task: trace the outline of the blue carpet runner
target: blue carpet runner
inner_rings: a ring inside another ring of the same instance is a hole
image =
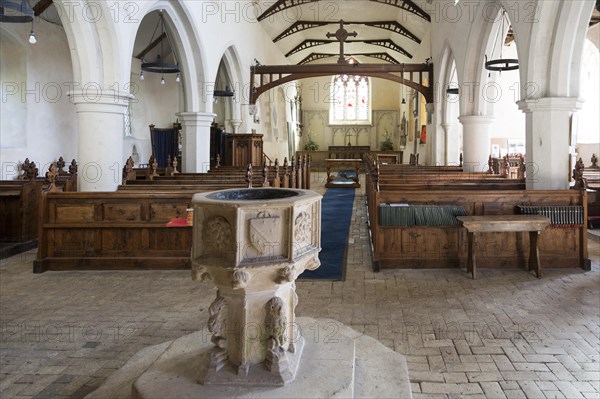
[[[298,278],[305,279],[341,280],[344,276],[344,266],[346,258],[346,248],[349,234],[355,190],[347,188],[330,188],[325,193],[322,200],[321,209],[321,245],[322,249],[319,255],[321,266],[317,269],[313,271],[306,270]]]

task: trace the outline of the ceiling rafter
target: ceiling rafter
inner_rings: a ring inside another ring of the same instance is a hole
[[[327,44],[333,43],[337,43],[337,41],[335,40],[325,40],[307,39],[302,42],[291,50],[286,54],[286,57],[288,57],[303,50],[322,45]]]
[[[376,39],[374,40],[348,40],[344,43],[363,43],[383,47],[387,49],[395,51],[411,59],[414,57],[407,51],[390,39]],[[307,39],[302,42],[287,53],[286,57],[290,56],[304,50],[323,45],[333,43],[339,43],[335,40],[325,40]]]
[[[401,24],[396,21],[376,21],[374,22],[365,22],[362,24],[372,27],[374,27],[390,31],[404,36],[414,41],[419,44],[422,43],[420,39]]]
[[[158,38],[153,41],[143,50],[138,54],[134,57],[142,60],[146,54],[147,54],[154,48],[163,40],[166,38],[166,32],[163,32]]]
[[[258,17],[258,21],[261,21],[271,16],[287,9],[306,4],[321,1],[319,0],[279,0],[270,7],[262,14]]]
[[[354,21],[352,22],[345,22],[346,25],[363,25],[378,28],[402,35],[414,41],[419,44],[422,43],[420,39],[397,21],[382,21],[366,22]],[[273,43],[299,32],[317,27],[336,24],[339,22],[311,21],[302,20],[296,22],[273,39]]]
[[[42,0],[38,2],[32,7],[32,8],[34,12],[35,16],[39,16],[41,14],[48,8],[53,4],[53,0]]]
[[[358,56],[365,56],[382,60],[388,62],[392,64],[400,64],[400,62],[398,61],[393,57],[387,53],[383,52],[379,52],[381,53],[358,53],[353,55]]]
[[[350,40],[345,43],[356,43],[360,42],[364,43],[378,46],[395,51],[406,56],[407,57],[412,59],[414,57],[410,53],[390,39],[375,39],[373,40]]]
[[[364,56],[369,57],[385,61],[392,64],[400,64],[400,62],[393,57],[387,53],[383,52],[378,52],[376,53],[356,53],[348,55],[349,57]],[[339,56],[339,54],[321,53],[311,53],[310,55],[298,63],[297,65],[305,65],[311,62],[321,59]]]
[[[297,65],[304,65],[309,63],[320,59],[327,58],[335,56],[339,56],[339,54],[335,54],[317,53],[311,53],[311,54],[298,63]]]
[[[322,26],[333,24],[333,22],[317,21],[302,21],[298,21],[293,24],[272,40],[276,42],[284,38],[296,33],[309,29]]]
[[[424,19],[429,22],[431,22],[431,18],[429,14],[428,14],[411,0],[370,0],[370,1],[393,6],[412,13]]]
[[[411,0],[369,0],[371,1],[396,7],[412,13],[420,17],[429,22],[431,22],[431,17],[423,10]],[[261,21],[284,10],[309,3],[321,1],[322,0],[278,0],[262,14],[257,19]]]

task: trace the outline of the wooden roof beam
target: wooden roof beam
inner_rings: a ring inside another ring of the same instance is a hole
[[[262,14],[258,17],[258,21],[261,21],[271,16],[287,9],[306,4],[319,1],[321,0],[279,0],[270,7]]]
[[[148,53],[157,46],[160,42],[166,38],[166,32],[163,32],[159,37],[152,42],[143,50],[137,55],[136,54],[135,58],[142,59]]]
[[[431,17],[423,10],[411,0],[369,0],[377,3],[390,5],[412,13],[420,17],[429,22],[431,22]]]
[[[400,64],[400,62],[396,59],[387,53],[383,52],[378,52],[376,53],[358,53],[348,54],[349,57],[364,56],[373,58],[383,60],[392,64]],[[310,55],[298,63],[297,65],[305,65],[311,62],[321,59],[337,56],[340,54],[320,53],[311,53]]]
[[[397,7],[414,14],[431,23],[431,17],[423,10],[411,0],[369,0],[372,1]],[[257,19],[260,21],[287,9],[310,3],[320,1],[322,0],[279,0],[270,7],[262,14]]]
[[[402,35],[419,44],[422,43],[420,39],[397,21],[384,21],[362,22],[357,22],[353,21],[351,22],[345,22],[346,25],[363,25],[381,29]],[[338,22],[312,21],[301,20],[296,22],[273,39],[273,43],[299,32],[317,27],[329,25],[338,24]]]
[[[33,9],[35,16],[39,16],[41,14],[53,4],[53,0],[41,0],[34,5],[32,9]]]

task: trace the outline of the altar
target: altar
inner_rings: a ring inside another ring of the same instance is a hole
[[[340,187],[347,188],[360,188],[361,186],[359,182],[359,172],[362,159],[326,159],[327,175],[327,181],[325,186],[328,188]],[[348,168],[352,169],[349,172]]]

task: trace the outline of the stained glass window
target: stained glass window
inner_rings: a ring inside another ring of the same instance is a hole
[[[369,80],[365,77],[357,75],[336,75],[332,85],[332,92],[331,96],[332,100],[330,111],[331,119],[333,123],[363,122],[368,122],[370,111]]]

